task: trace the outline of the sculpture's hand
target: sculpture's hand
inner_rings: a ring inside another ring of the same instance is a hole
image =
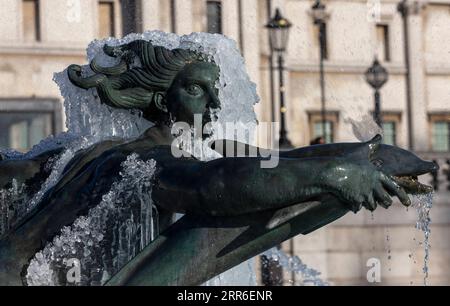
[[[387,209],[393,203],[390,195],[397,196],[404,206],[410,206],[411,202],[408,196],[402,187],[391,177],[378,170],[369,160],[365,161],[353,161],[345,159],[338,159],[329,166],[327,170],[323,171],[320,179],[326,187],[331,189],[331,192],[345,202],[351,204],[351,210],[356,212],[362,208],[362,206],[372,211],[379,205]]]

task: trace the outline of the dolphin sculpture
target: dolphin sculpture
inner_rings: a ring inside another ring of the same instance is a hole
[[[337,219],[350,211],[357,211],[362,207],[350,207],[329,193],[315,199],[282,208],[232,216],[211,216],[193,213],[188,213],[176,223],[170,226],[117,274],[108,284],[113,285],[197,285],[270,248],[296,235],[309,233]],[[29,261],[60,229],[65,224],[71,224],[76,217],[88,209],[87,201],[80,200],[67,206],[64,201],[52,204],[49,200],[52,192],[57,193],[59,186],[55,185],[56,190],[48,192],[39,206],[7,235],[0,240],[0,284],[21,284]],[[424,193],[432,191],[430,187],[420,184],[417,180],[417,176],[436,170],[436,164],[422,160],[411,152],[395,147],[380,144],[382,138],[378,136],[366,143],[341,143],[307,147],[279,154],[286,158],[307,158],[313,156],[346,156],[355,161],[368,159],[385,173],[396,177],[408,193]],[[211,146],[227,157],[226,152],[220,152],[219,141]],[[249,149],[248,145],[232,142],[231,144]],[[89,161],[92,157],[89,150],[85,155]],[[169,145],[156,147],[162,150],[166,147],[170,149]],[[73,176],[86,174],[71,174],[70,169],[66,172]]]
[[[252,257],[299,234],[308,234],[341,217],[350,211],[349,207],[332,195],[325,195],[314,200],[279,209],[231,217],[215,217],[200,215],[186,215],[170,227],[151,243],[137,256],[119,271],[107,284],[112,286],[123,285],[198,285]],[[322,156],[350,156],[355,160],[368,158],[383,172],[395,177],[409,194],[431,193],[432,188],[418,182],[417,177],[438,169],[435,163],[422,160],[414,154],[406,150],[393,146],[381,144],[381,136],[378,135],[367,143],[341,143],[312,146],[281,153],[282,157],[302,158]],[[218,152],[227,156],[223,149],[230,145],[243,152],[257,149],[257,153],[262,151],[258,148],[252,148],[246,144],[225,140],[212,143],[212,148],[219,148]],[[354,207],[353,211],[357,211],[362,207]]]
[[[66,227],[98,204],[120,175],[121,165],[129,155],[135,153],[144,161],[154,160],[158,166],[152,193],[153,202],[165,213],[160,220],[161,234],[109,281],[108,285],[198,285],[251,257],[298,234],[306,234],[337,219],[350,211],[358,212],[362,205],[373,211],[378,204],[387,208],[392,201],[389,195],[396,196],[407,206],[410,202],[406,193],[425,193],[432,189],[418,182],[417,176],[436,170],[436,165],[422,160],[410,152],[394,147],[381,145],[381,135],[365,143],[345,143],[308,147],[280,153],[280,166],[269,170],[260,168],[260,163],[270,152],[243,144],[228,141],[216,142],[211,147],[220,152],[220,145],[233,146],[259,152],[256,158],[228,158],[229,149],[222,153],[224,157],[207,163],[191,158],[176,158],[171,151],[173,139],[170,129],[172,122],[184,122],[193,127],[195,115],[201,114],[206,124],[212,120],[211,110],[221,107],[217,86],[220,68],[206,56],[194,51],[179,49],[168,50],[143,40],[137,40],[127,44],[114,47],[104,46],[105,53],[123,60],[117,67],[104,68],[91,62],[91,67],[95,74],[85,79],[81,74],[81,66],[70,65],[67,71],[69,79],[74,85],[84,89],[95,87],[102,103],[118,108],[142,110],[144,119],[154,122],[154,126],[132,141],[114,140],[99,143],[77,153],[64,169],[59,181],[43,195],[42,200],[4,236],[0,238],[0,285],[18,285],[26,283],[23,279],[31,258]],[[16,178],[21,183],[37,186],[49,175],[41,167],[56,152],[50,153],[41,159],[20,161],[5,160],[0,155],[0,188]],[[175,211],[186,215],[172,225],[170,217]],[[137,57],[143,67],[131,65]],[[271,193],[263,194],[269,186],[273,189]],[[318,177],[310,176],[313,171]]]

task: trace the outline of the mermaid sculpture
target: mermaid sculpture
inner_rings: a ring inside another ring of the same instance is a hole
[[[80,66],[72,65],[68,67],[68,76],[73,84],[84,89],[95,88],[102,103],[118,108],[141,110],[144,117],[155,124],[134,141],[114,140],[101,142],[78,152],[67,165],[57,184],[47,191],[38,205],[22,219],[17,221],[0,240],[0,285],[20,285],[26,282],[25,275],[30,259],[61,231],[98,204],[120,175],[121,166],[131,154],[137,154],[142,161],[155,161],[156,169],[152,182],[152,199],[159,212],[159,236],[142,249],[140,253],[120,269],[109,269],[109,277],[101,282],[113,285],[198,285],[277,244],[298,234],[306,234],[337,219],[350,211],[357,212],[363,207],[373,211],[379,205],[387,209],[396,195],[406,207],[411,204],[408,194],[429,192],[430,188],[417,182],[417,176],[433,171],[436,167],[434,163],[423,161],[408,151],[382,144],[380,135],[366,143],[349,143],[322,145],[279,152],[279,165],[274,168],[260,168],[264,156],[242,157],[229,156],[219,148],[230,145],[260,152],[264,150],[233,141],[217,141],[210,145],[225,157],[205,162],[189,156],[175,157],[171,150],[175,138],[170,131],[174,122],[185,122],[192,127],[195,115],[202,115],[203,124],[213,121],[215,111],[221,107],[216,84],[220,71],[218,66],[204,54],[184,49],[170,50],[143,40],[137,40],[130,43],[113,47],[104,45],[104,53],[121,61],[115,67],[101,67],[94,59],[90,65],[95,74],[82,78]],[[0,160],[0,181],[5,187],[13,179],[29,184],[40,184],[46,175],[41,171],[43,163],[62,150],[56,150],[34,160],[22,161]],[[34,170],[17,173],[6,171],[20,167]],[[105,231],[103,241],[114,240],[113,233]],[[185,214],[174,224],[174,213]]]

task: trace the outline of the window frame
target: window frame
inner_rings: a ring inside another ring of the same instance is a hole
[[[20,3],[21,7],[20,8],[20,36],[22,41],[29,44],[38,43],[42,42],[42,32],[41,23],[42,25],[41,18],[41,5],[40,0],[21,0]],[[25,28],[24,24],[25,20],[24,21],[25,16],[24,11],[24,3],[27,2],[34,2],[35,4],[35,29],[36,32],[33,40],[27,40],[25,37]]]
[[[330,122],[332,123],[331,132],[331,143],[336,142],[338,138],[339,124],[339,111],[327,111],[325,115],[325,118],[326,122]],[[308,118],[309,134],[309,138],[308,143],[309,143],[315,138],[319,136],[313,136],[314,130],[314,124],[322,122],[322,115],[320,111],[308,111]]]
[[[6,113],[10,112],[15,113],[43,113],[51,115],[51,134],[55,135],[63,131],[63,125],[62,104],[59,99],[51,98],[0,98],[0,113]]]
[[[394,146],[399,146],[399,141],[401,138],[401,129],[402,119],[401,112],[382,112],[381,117],[382,115],[382,122],[394,122],[395,125],[394,130]]]
[[[100,3],[111,3],[113,7],[113,11],[112,15],[113,19],[113,33],[112,37],[118,37],[122,36],[122,24],[121,3],[117,0],[98,0],[92,3],[95,3],[96,17],[96,24],[95,22],[96,30],[96,34],[97,38],[102,38],[100,39],[106,38],[108,37],[100,37],[100,11],[99,9]]]
[[[223,34],[223,4],[221,0],[207,0],[205,3],[206,18],[206,22],[205,31],[209,33],[212,33]],[[219,20],[218,24],[219,28],[218,31],[212,32],[209,31],[209,22],[208,5],[210,4],[214,4],[218,6],[219,10]]]
[[[429,144],[429,148],[431,152],[443,153],[447,153],[450,152],[450,113],[445,112],[443,113],[429,113],[428,116]],[[435,151],[434,148],[433,128],[433,124],[439,122],[446,122],[449,130],[449,135],[448,144],[449,150],[447,151]]]
[[[142,2],[139,0],[121,0],[119,3],[119,7],[121,19],[121,26],[122,26],[121,30],[123,36],[133,33],[138,33],[143,31],[143,26],[142,13],[143,15],[142,6]]]
[[[383,62],[391,62],[391,57],[392,59],[391,52],[392,54],[391,50],[390,35],[391,37],[390,31],[391,33],[390,28],[391,28],[389,23],[381,22],[383,23],[377,23],[375,26],[376,39],[377,47],[377,51],[379,51],[378,44],[379,44],[378,37],[378,28],[383,28],[383,35],[384,53],[382,58],[381,59],[380,54],[378,54],[378,58]]]

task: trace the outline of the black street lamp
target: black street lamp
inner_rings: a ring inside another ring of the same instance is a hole
[[[284,55],[288,42],[290,28],[292,25],[287,19],[282,16],[280,10],[277,8],[275,12],[275,16],[266,24],[266,27],[269,31],[269,40],[271,51],[278,53],[279,84],[280,106],[280,125],[279,144],[280,148],[288,148],[293,146],[287,136],[285,112],[286,114],[285,99],[284,74]]]
[[[326,11],[326,7],[320,0],[316,0],[312,7],[311,6],[314,24],[318,26],[319,39],[320,65],[319,67],[320,73],[321,103],[321,108],[322,130],[324,139],[326,139],[326,113],[325,90],[324,67],[324,62],[326,55],[326,22],[328,15]]]
[[[284,54],[287,47],[289,35],[289,31],[292,25],[291,22],[282,16],[279,8],[276,8],[274,17],[269,20],[265,27],[268,29],[271,54],[277,53],[278,59],[279,81],[280,118],[279,145],[280,149],[288,149],[293,147],[287,136],[286,123],[285,91],[284,82]],[[262,255],[262,280],[265,285],[273,286],[274,285],[282,285],[283,281],[283,276],[282,269],[278,263]],[[274,101],[272,98],[272,105],[274,105]],[[278,246],[279,249],[282,246]]]
[[[375,58],[372,66],[368,68],[365,74],[365,78],[368,83],[374,90],[374,95],[375,105],[374,112],[373,117],[374,115],[374,120],[378,125],[378,126],[382,127],[381,107],[380,94],[379,89],[387,82],[388,78],[388,73],[386,69],[380,64],[377,58]]]

